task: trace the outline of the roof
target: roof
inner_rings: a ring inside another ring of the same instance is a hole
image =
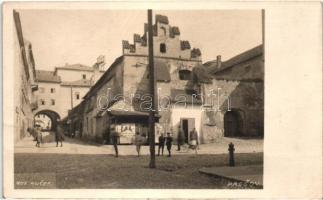
[[[80,79],[80,80],[68,82],[62,82],[61,85],[64,86],[72,86],[87,87],[92,87],[90,86],[94,83],[90,80],[84,79]]]
[[[115,59],[115,60],[105,72],[100,78],[91,88],[86,94],[84,97],[84,99],[90,96],[98,89],[108,80],[109,80],[109,76],[107,79],[107,77],[111,72],[114,67],[121,62],[122,62],[123,58],[123,56],[119,56],[119,57]]]
[[[221,63],[221,68],[217,70],[216,61],[210,61],[205,64],[204,65],[208,67],[210,72],[213,73],[217,73],[217,72],[225,70],[243,62],[247,61],[255,57],[260,56],[263,54],[263,45],[259,45],[238,55],[233,57],[226,61]],[[213,66],[212,64],[213,62]]]
[[[55,72],[58,69],[72,70],[85,71],[91,71],[95,70],[91,67],[81,64],[70,64],[72,65],[66,64],[65,66],[57,67],[55,68]]]
[[[157,22],[163,23],[164,24],[168,24],[169,23],[168,18],[167,16],[157,14],[156,16],[155,14],[155,20],[157,25]]]
[[[85,107],[85,103],[86,102],[82,101],[71,110],[70,111],[68,114],[69,117],[77,118],[83,114]]]
[[[259,45],[236,56],[222,63],[222,67],[218,70],[220,71],[224,69],[225,68],[232,67],[230,66],[236,65],[240,63],[248,60],[257,56],[258,56],[262,55],[263,51],[263,45]]]
[[[169,82],[171,80],[170,71],[170,70],[166,62],[160,60],[156,60],[156,58],[154,61],[156,77],[156,81],[160,81]]]
[[[195,83],[212,83],[212,78],[213,78],[211,74],[209,72],[207,68],[202,65],[198,66],[197,66],[192,69],[193,76],[193,80],[191,80]]]
[[[171,89],[171,101],[174,102],[181,103],[185,103],[183,102],[190,104],[202,104],[202,100],[198,98],[195,98],[199,95],[194,91],[192,90],[176,89]]]
[[[60,76],[55,75],[53,71],[40,70],[36,70],[36,80],[39,82],[47,82],[60,83],[61,81],[61,80]]]

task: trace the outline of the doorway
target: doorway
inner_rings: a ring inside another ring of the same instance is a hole
[[[192,131],[195,126],[195,119],[193,118],[181,118],[180,123],[183,130],[185,139],[184,140],[185,143],[189,143],[189,135],[190,131]]]
[[[227,137],[233,137],[238,136],[241,134],[240,131],[240,123],[239,113],[235,111],[229,111],[225,113],[224,118],[224,136]]]

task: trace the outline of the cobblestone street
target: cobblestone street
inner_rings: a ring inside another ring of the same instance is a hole
[[[62,147],[56,147],[56,143],[54,143],[54,137],[52,134],[46,133],[43,138],[44,142],[39,149],[35,147],[35,142],[32,141],[32,137],[27,137],[15,145],[15,153],[44,153],[67,154],[114,154],[113,145],[102,145],[95,143],[86,143],[78,139],[74,139],[66,137]],[[231,141],[235,145],[236,153],[255,153],[263,151],[263,139],[247,139],[227,138],[223,138],[216,143],[204,144],[200,145],[198,152],[198,154],[226,154],[228,151],[228,145]],[[118,145],[119,149],[120,155],[136,155],[135,145]],[[190,150],[187,153],[187,148],[184,146],[181,152],[176,151],[177,147],[176,145],[173,145],[172,150],[172,154],[177,155],[183,155],[194,154],[194,151]],[[143,155],[149,155],[149,146],[142,146],[141,153]],[[164,154],[167,151],[165,146]],[[156,145],[156,153],[158,149]]]
[[[135,157],[137,156],[122,156],[118,158],[107,155],[89,155],[71,154],[67,155],[59,154],[39,154],[19,153],[15,155],[15,188],[59,188],[63,189],[76,188],[137,188],[165,188],[169,189],[210,188],[226,188],[231,181],[221,178],[217,178],[199,173],[198,170],[203,167],[223,166],[227,164],[227,155],[179,155],[171,157],[159,157],[156,162],[157,168],[153,169],[148,168],[149,156]],[[236,154],[237,165],[262,164],[262,153],[256,153],[254,154]],[[33,185],[31,184],[39,183],[47,183],[43,185]]]
[[[232,182],[223,178],[218,178],[199,173],[199,169],[206,167],[226,166],[228,163],[227,146],[228,142],[234,142],[236,146],[236,164],[240,166],[258,164],[263,164],[262,145],[262,140],[234,139],[225,138],[221,141],[217,143],[201,145],[197,156],[193,151],[186,152],[186,148],[182,151],[178,152],[175,145],[173,147],[173,155],[171,158],[164,156],[156,157],[156,161],[157,169],[152,169],[148,168],[149,158],[149,146],[144,146],[142,150],[142,156],[138,158],[136,155],[135,146],[131,145],[119,145],[119,150],[121,155],[118,159],[113,156],[113,149],[111,145],[99,145],[85,143],[75,139],[67,138],[62,147],[56,147],[55,143],[51,142],[51,135],[48,135],[43,138],[49,143],[43,143],[40,148],[34,147],[34,143],[29,136],[15,146],[15,187],[18,188],[125,188],[166,188],[170,189],[191,188],[227,188]]]

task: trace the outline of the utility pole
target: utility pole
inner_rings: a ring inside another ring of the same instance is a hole
[[[154,68],[154,64],[153,43],[153,37],[152,16],[152,11],[150,8],[148,11],[148,48],[149,68],[149,82],[150,94],[152,98],[152,105],[151,109],[149,113],[149,135],[150,155],[150,161],[149,166],[150,168],[154,168],[156,167],[155,160],[155,110],[156,112],[155,105],[155,85]]]
[[[71,99],[71,111],[73,108],[73,90],[72,85],[70,85],[70,89]]]

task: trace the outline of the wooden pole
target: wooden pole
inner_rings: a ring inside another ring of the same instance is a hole
[[[70,86],[71,100],[71,111],[73,108],[73,92],[72,85]]]
[[[150,155],[150,161],[149,166],[150,168],[154,168],[156,167],[155,160],[155,85],[154,68],[154,64],[153,43],[153,37],[152,16],[152,11],[150,8],[148,11],[148,44],[149,72],[149,82],[150,94],[152,98],[152,105],[151,109],[149,113],[149,135]]]

